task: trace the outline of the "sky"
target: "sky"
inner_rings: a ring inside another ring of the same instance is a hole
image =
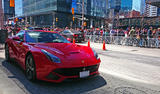
[[[133,0],[133,9],[139,11],[140,11],[140,6],[141,0]]]

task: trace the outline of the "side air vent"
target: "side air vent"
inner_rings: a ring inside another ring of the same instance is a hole
[[[81,52],[79,52],[70,52],[70,54],[77,54]]]

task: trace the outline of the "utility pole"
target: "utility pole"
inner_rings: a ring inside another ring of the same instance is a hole
[[[82,29],[84,29],[84,0],[82,0]]]

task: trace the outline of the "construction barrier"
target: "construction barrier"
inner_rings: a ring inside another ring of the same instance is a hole
[[[75,38],[73,38],[73,44],[75,44]]]

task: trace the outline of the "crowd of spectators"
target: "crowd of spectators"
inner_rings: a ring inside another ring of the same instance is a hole
[[[104,36],[110,37],[110,40],[113,40],[115,36],[116,37],[120,37],[127,38],[131,40],[132,40],[136,39],[138,42],[139,46],[143,46],[144,39],[145,41],[146,39],[147,43],[147,44],[149,48],[151,43],[149,42],[153,42],[150,40],[154,40],[155,42],[155,44],[157,48],[159,47],[160,39],[160,28],[156,28],[150,27],[149,29],[143,28],[136,28],[132,27],[130,28],[125,29],[127,30],[121,29],[116,29],[106,30],[100,29],[102,30],[97,29],[93,29],[85,30],[88,32],[85,34],[89,35],[93,35]],[[118,38],[121,39],[123,38]]]

